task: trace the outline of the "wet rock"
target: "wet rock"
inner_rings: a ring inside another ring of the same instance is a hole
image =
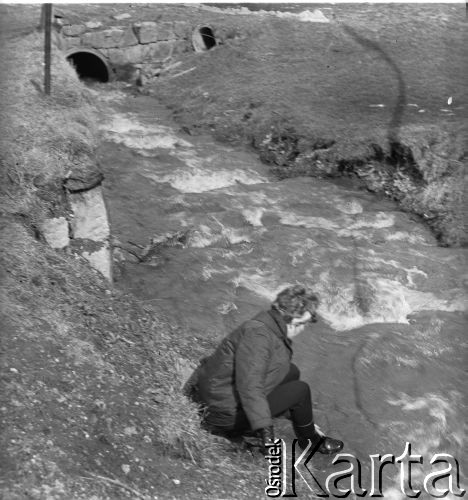
[[[49,246],[56,249],[61,249],[66,247],[69,243],[69,232],[68,221],[63,217],[57,217],[59,218],[48,219],[44,222],[41,228],[41,232]]]
[[[190,230],[182,230],[175,233],[169,233],[156,237],[152,238],[150,244],[145,247],[140,258],[140,262],[148,262],[159,257],[161,250],[168,247],[177,247],[184,248],[187,244],[190,233]]]
[[[127,248],[120,246],[113,245],[113,261],[117,263],[126,262],[139,263],[140,259],[134,249]]]

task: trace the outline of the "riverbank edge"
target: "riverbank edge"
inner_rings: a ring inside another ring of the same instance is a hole
[[[398,136],[390,140],[383,131],[377,131],[373,137],[353,137],[344,143],[331,134],[316,135],[290,119],[285,119],[257,110],[248,121],[238,115],[229,114],[229,118],[221,118],[228,106],[221,104],[215,113],[201,117],[190,110],[191,106],[198,106],[192,100],[189,104],[180,99],[178,104],[169,102],[174,109],[173,117],[183,128],[197,131],[192,133],[211,133],[219,141],[242,147],[251,147],[279,179],[307,176],[324,179],[334,182],[347,179],[359,189],[363,189],[397,202],[401,210],[417,216],[418,220],[428,226],[441,246],[456,247],[468,245],[468,225],[466,209],[466,151],[465,147],[466,127],[458,126],[444,129],[436,125],[408,125],[402,128]],[[161,102],[168,104],[166,96]]]

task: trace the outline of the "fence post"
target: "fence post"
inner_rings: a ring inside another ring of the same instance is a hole
[[[52,8],[52,4],[48,3],[43,5],[43,16],[45,37],[44,40],[44,91],[46,95],[50,95],[51,89],[51,28]]]

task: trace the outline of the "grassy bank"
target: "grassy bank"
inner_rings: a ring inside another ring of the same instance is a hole
[[[164,318],[132,297],[115,290],[81,259],[65,251],[54,251],[43,242],[41,227],[46,218],[68,214],[62,184],[69,170],[87,172],[98,169],[94,156],[98,138],[92,93],[84,87],[59,52],[54,48],[52,96],[45,96],[42,90],[42,65],[43,35],[26,28],[14,29],[15,17],[11,17],[11,34],[2,41],[1,63],[2,67],[1,87],[2,117],[0,135],[2,159],[0,238],[2,244],[1,277],[2,328],[0,369],[1,384],[0,417],[2,432],[0,448],[0,495],[7,499],[118,498],[205,498],[214,494],[229,497],[258,497],[263,484],[263,462],[225,441],[207,434],[200,426],[197,408],[180,393],[185,360],[195,360],[213,346],[210,339],[184,339],[174,318]],[[8,17],[3,17],[2,28],[8,29]]]
[[[459,5],[376,5],[336,5],[324,11],[332,21],[327,24],[307,23],[292,19],[252,16],[206,14],[206,22],[226,34],[217,48],[194,56],[188,54],[181,70],[189,70],[174,80],[169,79],[158,81],[153,90],[173,111],[175,117],[186,131],[192,134],[209,131],[221,140],[253,147],[281,178],[304,175],[332,178],[347,176],[357,180],[362,187],[399,201],[402,208],[418,215],[430,225],[442,245],[458,245],[467,243],[465,203],[466,125],[466,67],[464,33],[464,9]]]

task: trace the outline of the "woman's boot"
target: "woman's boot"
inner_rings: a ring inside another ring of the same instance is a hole
[[[297,437],[299,445],[304,451],[311,441],[311,446],[310,450],[316,449],[316,451],[322,454],[333,454],[341,451],[344,445],[342,441],[329,437],[325,436],[322,432],[318,432],[313,422],[312,422],[305,426],[294,425],[294,429]]]

